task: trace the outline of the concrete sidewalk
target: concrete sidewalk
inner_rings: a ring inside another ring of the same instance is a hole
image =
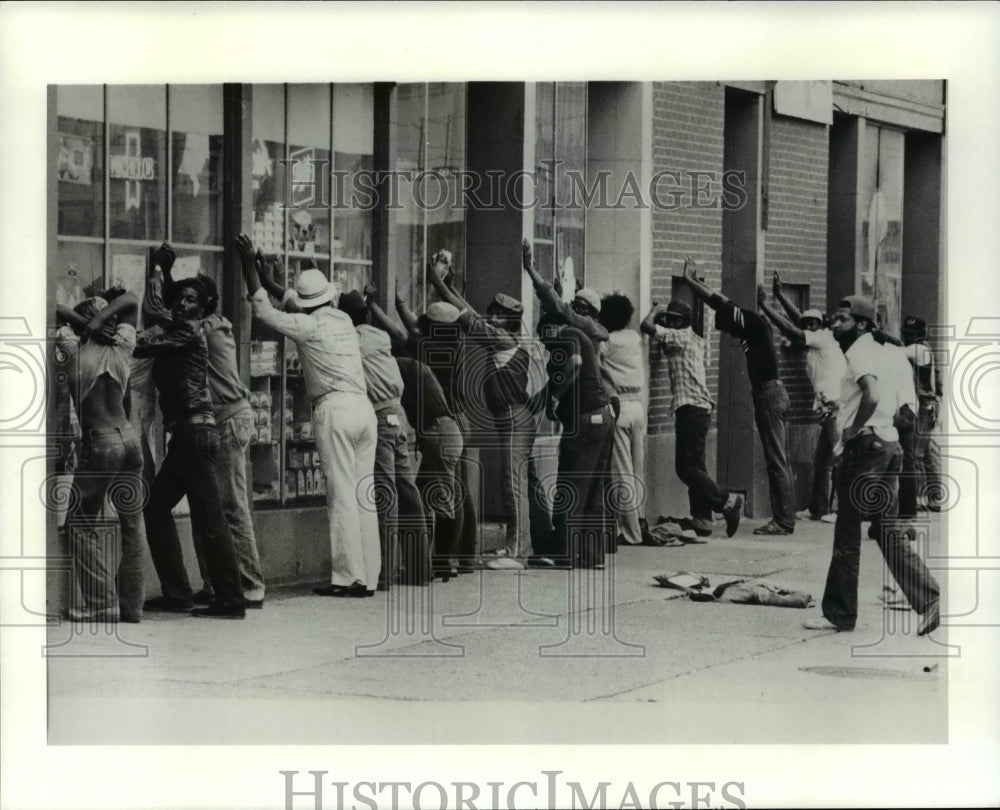
[[[792,537],[754,537],[748,520],[733,539],[725,539],[720,523],[707,544],[672,548],[635,547],[618,550],[604,572],[480,571],[428,588],[400,587],[367,600],[313,597],[310,586],[270,592],[263,611],[249,611],[245,621],[206,620],[152,613],[140,624],[97,629],[63,624],[49,628],[49,743],[541,743],[581,742],[632,743],[944,742],[947,737],[946,656],[943,627],[930,638],[916,638],[916,614],[885,610],[877,598],[887,575],[875,542],[863,542],[859,623],[854,633],[815,633],[801,625],[820,611],[691,601],[682,593],[657,587],[652,575],[686,570],[706,575],[714,586],[738,577],[761,577],[821,599],[834,527],[801,521]],[[941,520],[930,521],[930,552],[941,553]]]

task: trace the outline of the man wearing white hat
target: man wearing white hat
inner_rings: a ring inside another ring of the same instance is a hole
[[[327,500],[332,562],[331,584],[313,590],[319,596],[362,597],[375,595],[381,562],[377,516],[374,506],[358,503],[362,480],[373,473],[377,441],[377,418],[368,397],[357,332],[348,314],[329,306],[338,291],[317,268],[301,271],[294,286],[299,313],[279,312],[271,304],[255,270],[253,243],[245,234],[236,239],[255,317],[296,342],[306,389],[312,401],[313,431],[327,483]]]
[[[820,429],[814,453],[812,489],[807,513],[810,520],[820,520],[830,512],[831,478],[833,459],[833,450],[838,440],[836,424],[842,378],[846,367],[846,360],[831,331],[823,326],[824,316],[817,308],[800,312],[784,293],[779,275],[775,271],[772,284],[774,297],[779,301],[791,320],[785,318],[765,302],[761,302],[761,309],[794,346],[806,348],[806,373],[815,391],[814,411],[819,415]],[[806,517],[802,512],[796,517]]]

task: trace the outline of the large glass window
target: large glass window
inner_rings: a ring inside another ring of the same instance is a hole
[[[108,127],[108,161],[110,238],[138,240],[162,240],[166,233],[166,180],[167,166],[166,143],[166,91],[165,86],[109,85],[107,89]]]
[[[537,267],[546,279],[559,278],[566,296],[571,296],[577,284],[584,284],[585,232],[585,208],[566,204],[574,199],[572,183],[569,172],[574,171],[584,175],[586,166],[586,136],[587,88],[584,82],[536,83],[535,136],[535,173],[536,199],[534,231],[534,254]]]
[[[171,85],[170,90],[170,113],[172,169],[172,241],[179,244],[202,245],[222,245],[223,114],[222,85]]]
[[[398,210],[391,211],[389,253],[394,258],[401,293],[418,314],[435,298],[426,280],[426,265],[430,255],[441,249],[452,251],[456,276],[454,282],[459,290],[464,290],[466,269],[464,212],[450,203],[457,198],[455,191],[456,173],[466,168],[465,139],[466,89],[464,84],[448,83],[398,85],[392,119],[392,169],[413,181],[403,180],[399,183]]]
[[[904,136],[902,132],[868,124],[865,128],[865,138],[862,153],[862,167],[859,185],[859,203],[862,207],[862,236],[858,266],[862,268],[862,294],[873,299],[882,317],[883,328],[898,336],[901,316],[903,176],[904,160]]]
[[[351,204],[351,190],[359,186],[359,173],[372,171],[374,147],[374,87],[370,84],[338,84],[333,87],[333,168],[338,174],[337,189],[331,192],[334,209],[334,234],[331,249],[334,265],[334,279],[342,290],[363,289],[371,277],[372,245],[372,212],[369,206]]]
[[[104,238],[104,101],[103,88],[99,86],[59,86],[56,91],[57,101],[59,151],[58,170],[58,234],[67,235]]]

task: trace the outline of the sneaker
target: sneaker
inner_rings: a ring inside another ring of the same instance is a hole
[[[144,611],[157,612],[189,613],[194,606],[193,602],[187,602],[162,595],[145,601],[144,606]]]
[[[738,529],[741,520],[744,504],[744,496],[740,494],[730,494],[726,506],[723,511],[726,525],[726,533],[727,537],[732,537]]]
[[[939,627],[940,621],[940,609],[939,600],[935,600],[927,609],[924,613],[920,624],[917,631],[917,635],[921,636],[929,634]]]
[[[528,559],[527,564],[528,568],[535,568],[553,570],[567,570],[571,568],[569,562],[564,560],[559,562],[551,558],[542,556],[533,556]]]
[[[93,610],[82,608],[71,607],[63,611],[60,615],[62,619],[77,622],[90,622],[97,623],[101,622],[110,624],[117,623],[121,620],[121,616],[119,608],[112,608]]]
[[[764,525],[757,528],[753,531],[753,535],[789,535],[793,534],[793,530],[782,526],[772,519],[771,521]]]
[[[203,588],[203,589],[195,593],[192,597],[192,601],[197,605],[210,605],[215,599],[215,593],[208,591]]]
[[[191,612],[192,616],[203,618],[238,619],[245,619],[245,608],[240,605],[233,605],[222,603],[217,601],[205,607],[194,608]]]
[[[809,620],[803,623],[803,628],[810,630],[825,630],[839,632],[843,630],[832,623],[825,616],[821,616],[815,619]]]
[[[819,518],[820,522],[831,524],[836,524],[836,517],[837,517],[835,513],[829,513]]]
[[[524,570],[524,565],[518,560],[508,556],[502,556],[495,559],[489,560],[484,563],[485,567],[490,570]]]
[[[710,521],[707,521],[701,518],[692,518],[690,522],[690,531],[693,531],[698,537],[707,537],[711,535],[713,531],[713,528]]]

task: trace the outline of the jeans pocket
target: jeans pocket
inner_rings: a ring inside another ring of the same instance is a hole
[[[253,428],[252,417],[248,414],[239,414],[229,419],[232,433],[235,440],[241,449],[245,451],[249,445]]]
[[[220,444],[220,439],[217,431],[213,426],[206,429],[197,429],[193,438],[194,449],[197,454],[210,460],[214,461],[219,452]]]

